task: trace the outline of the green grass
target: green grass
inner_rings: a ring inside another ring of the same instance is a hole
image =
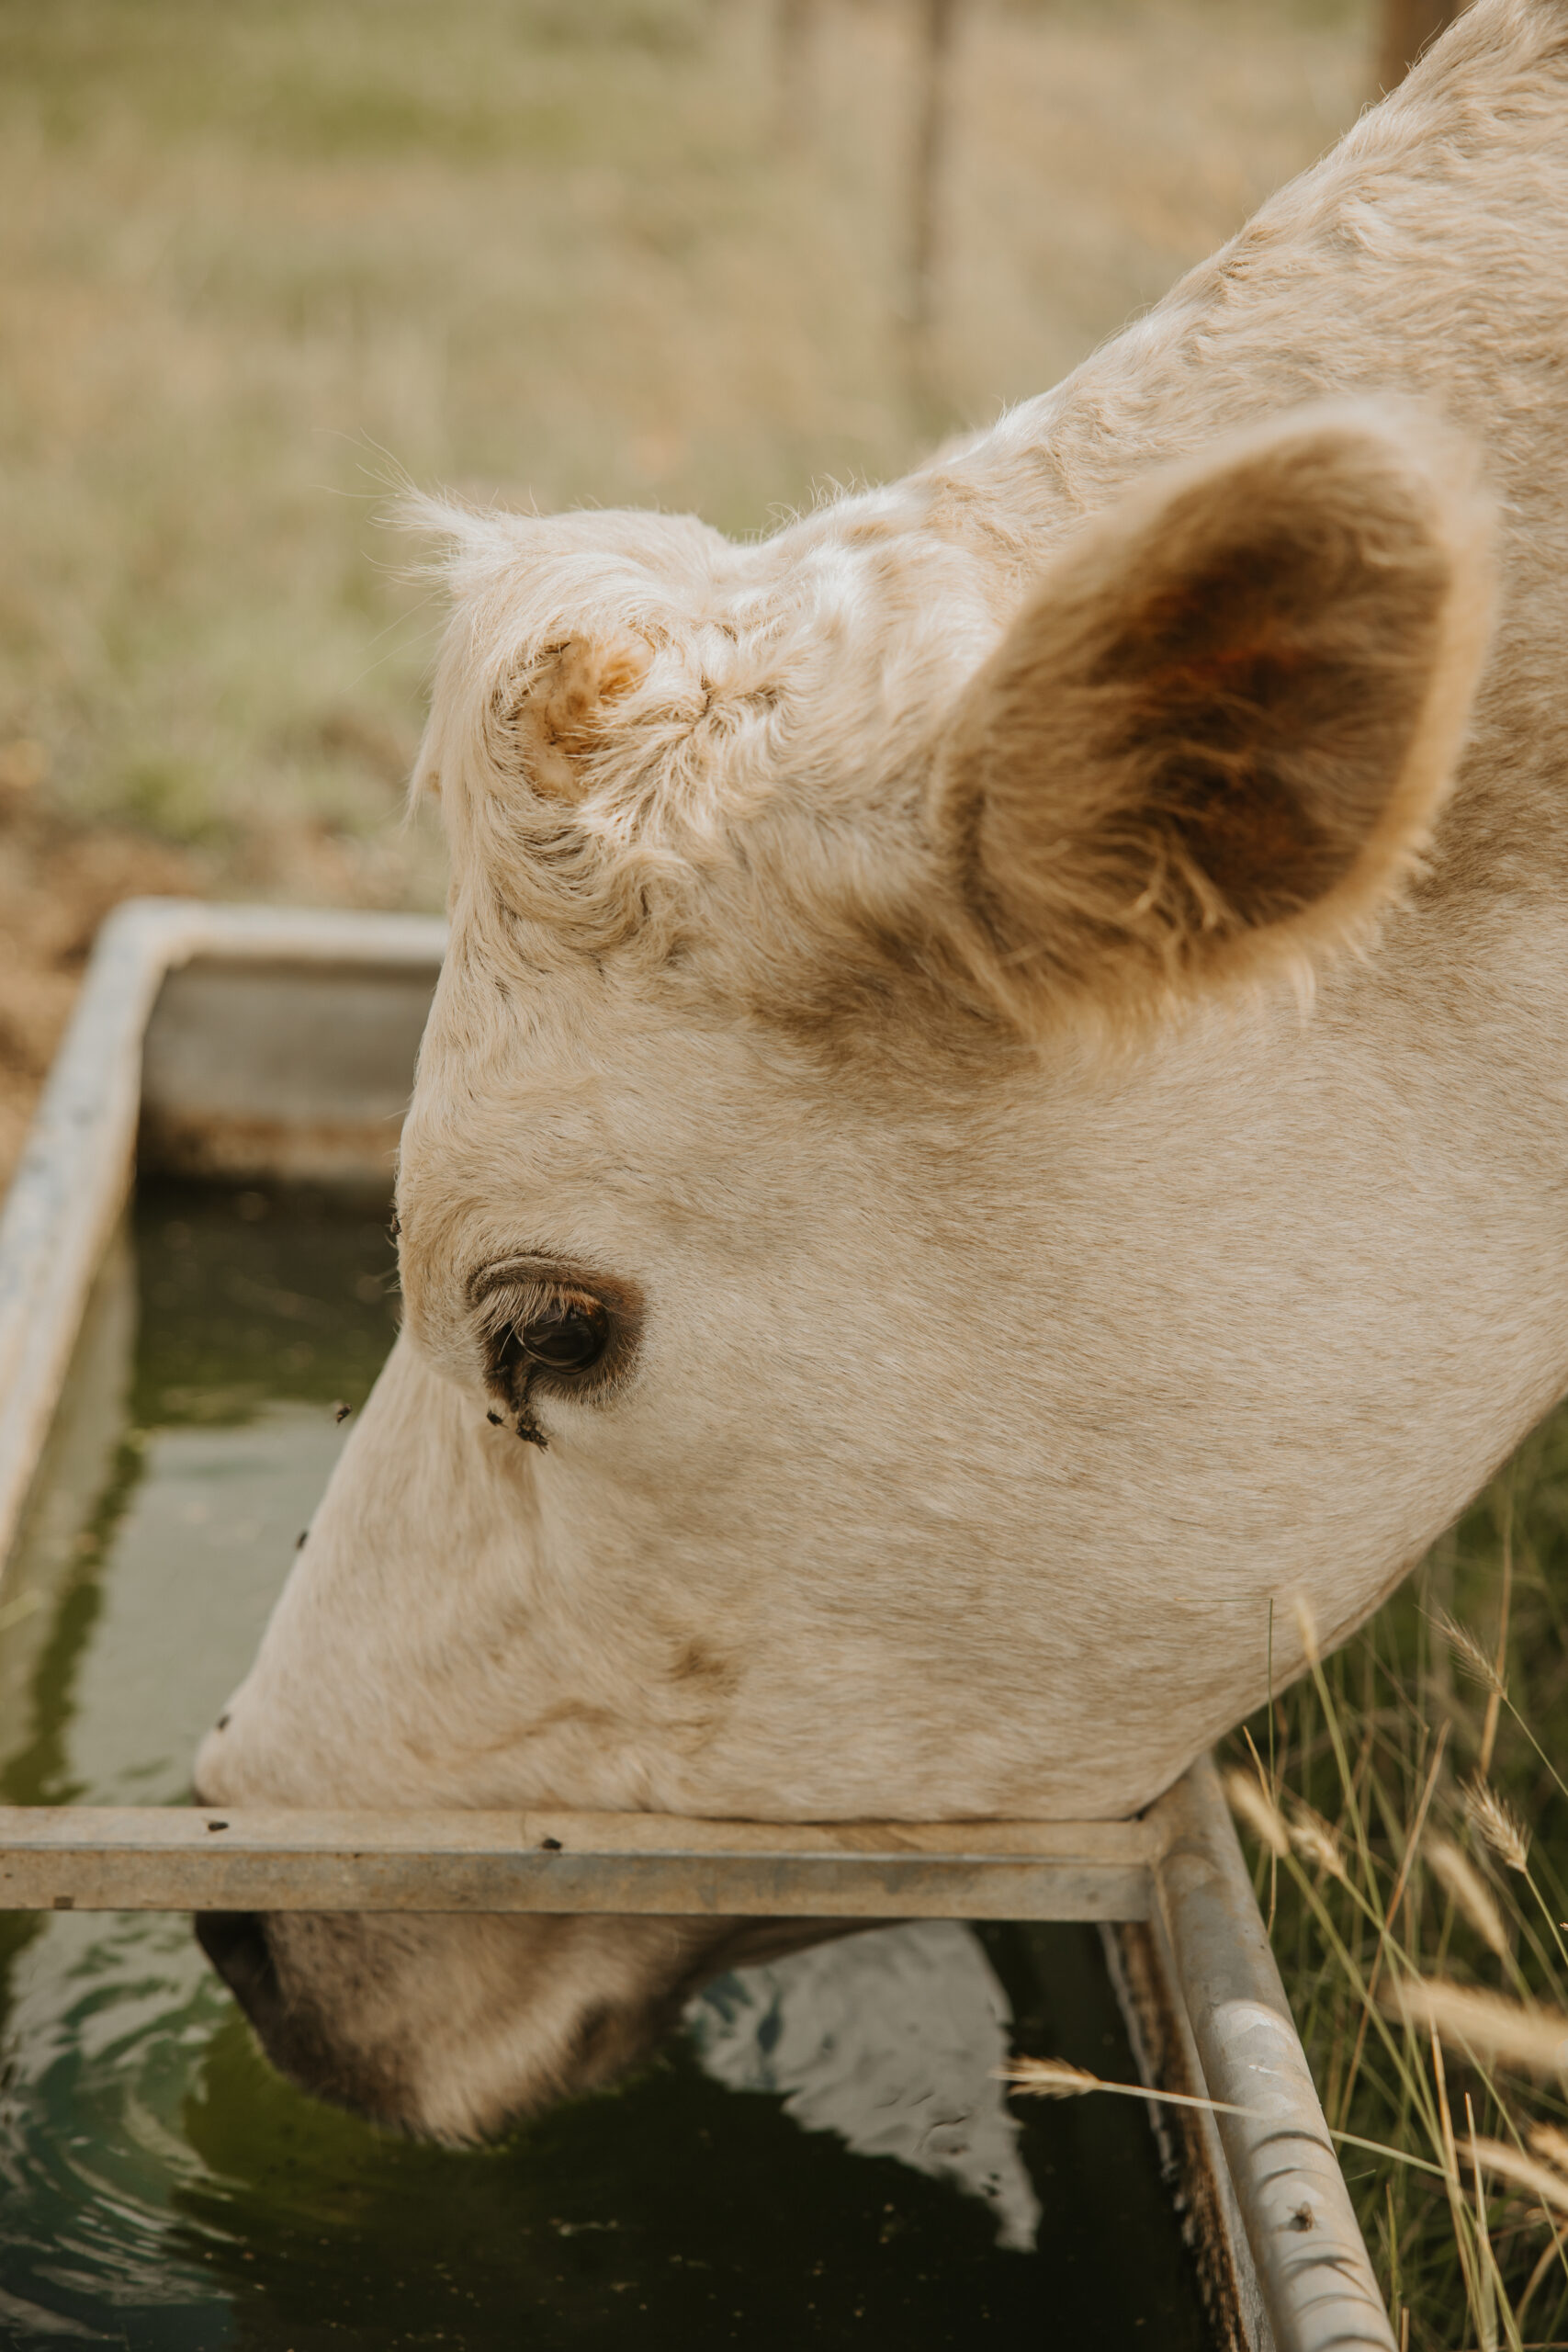
[[[220,888],[428,903],[440,890],[435,843],[396,832],[397,790],[418,731],[435,613],[399,575],[405,551],[375,522],[394,475],[558,507],[584,502],[694,507],[729,530],[760,530],[822,481],[897,473],[941,430],[1047,385],[1236,225],[1269,188],[1330,142],[1362,98],[1369,45],[1365,0],[1147,0],[968,8],[956,52],[936,334],[917,363],[904,328],[908,148],[915,99],[912,0],[822,0],[803,134],[783,138],[772,0],[0,0],[0,738],[45,747],[50,796],[78,817],[116,817],[201,847]]]

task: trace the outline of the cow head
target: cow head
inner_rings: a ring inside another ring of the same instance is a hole
[[[1462,465],[1408,425],[1353,412],[1302,414],[1137,485],[1090,521],[1007,508],[972,454],[739,547],[685,518],[447,514],[453,615],[423,760],[452,842],[451,943],[423,1046],[398,1179],[405,1329],[344,1454],[249,1677],[198,1765],[209,1801],[406,1807],[546,1804],[783,1818],[1122,1814],[1145,1802],[1264,1691],[1274,1600],[1303,1595],[1325,1637],[1362,1616],[1482,1474],[1534,1365],[1428,1420],[1421,1369],[1442,1314],[1420,1263],[1441,1203],[1389,1180],[1387,927],[1420,937],[1408,893],[1455,767],[1486,635],[1486,519]],[[208,1931],[279,2061],[318,2089],[415,2128],[468,2136],[626,2062],[704,1972],[757,1942],[725,1922],[275,1918]],[[1276,1675],[1295,1662],[1290,1614],[1271,1629]]]

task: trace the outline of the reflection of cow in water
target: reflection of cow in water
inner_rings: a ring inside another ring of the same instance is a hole
[[[974,1931],[953,1921],[927,1921],[875,1930],[716,1979],[688,2012],[689,2025],[705,2069],[733,2090],[783,2093],[786,2110],[803,2129],[834,2132],[857,2155],[889,2156],[987,2201],[995,2214],[998,2245],[1022,2252],[1033,2247],[1041,2211],[998,2076],[1010,2056],[1010,2006]]]
[[[447,515],[456,604],[424,756],[453,842],[453,933],[406,1132],[399,1194],[407,1328],[347,1449],[256,1663],[198,1766],[209,1799],[375,1806],[567,1804],[780,1817],[1123,1813],[1147,1801],[1266,1688],[1299,1665],[1298,1596],[1326,1642],[1365,1616],[1568,1379],[1568,13],[1558,0],[1482,0],[1400,90],[1222,254],[1060,388],[895,487],[840,500],[756,546],[657,514]],[[615,2069],[755,1931],[718,1922],[295,1918],[213,1922],[209,1939],[283,2065],[326,2093],[420,2129],[463,2136]]]

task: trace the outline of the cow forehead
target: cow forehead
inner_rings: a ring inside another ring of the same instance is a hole
[[[702,1229],[717,1249],[738,1233],[754,1249],[765,1237],[832,1222],[832,1201],[886,1165],[887,1124],[871,1104],[833,1086],[830,1077],[764,1031],[694,1017],[689,1007],[593,973],[532,974],[479,1025],[471,999],[487,985],[472,967],[443,981],[404,1136],[400,1172],[400,1208],[411,1243],[423,1247],[422,1227],[443,1232],[442,1251],[500,1247],[570,1250],[616,1241],[643,1253]]]

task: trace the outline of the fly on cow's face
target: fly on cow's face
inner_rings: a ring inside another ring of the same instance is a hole
[[[536,1261],[522,1261],[488,1269],[470,1284],[469,1295],[479,1309],[485,1384],[521,1439],[545,1449],[548,1443],[533,1409],[536,1388],[541,1383],[548,1393],[577,1397],[597,1396],[628,1364],[639,1318],[640,1298],[631,1286],[599,1276],[584,1278],[577,1271]]]

